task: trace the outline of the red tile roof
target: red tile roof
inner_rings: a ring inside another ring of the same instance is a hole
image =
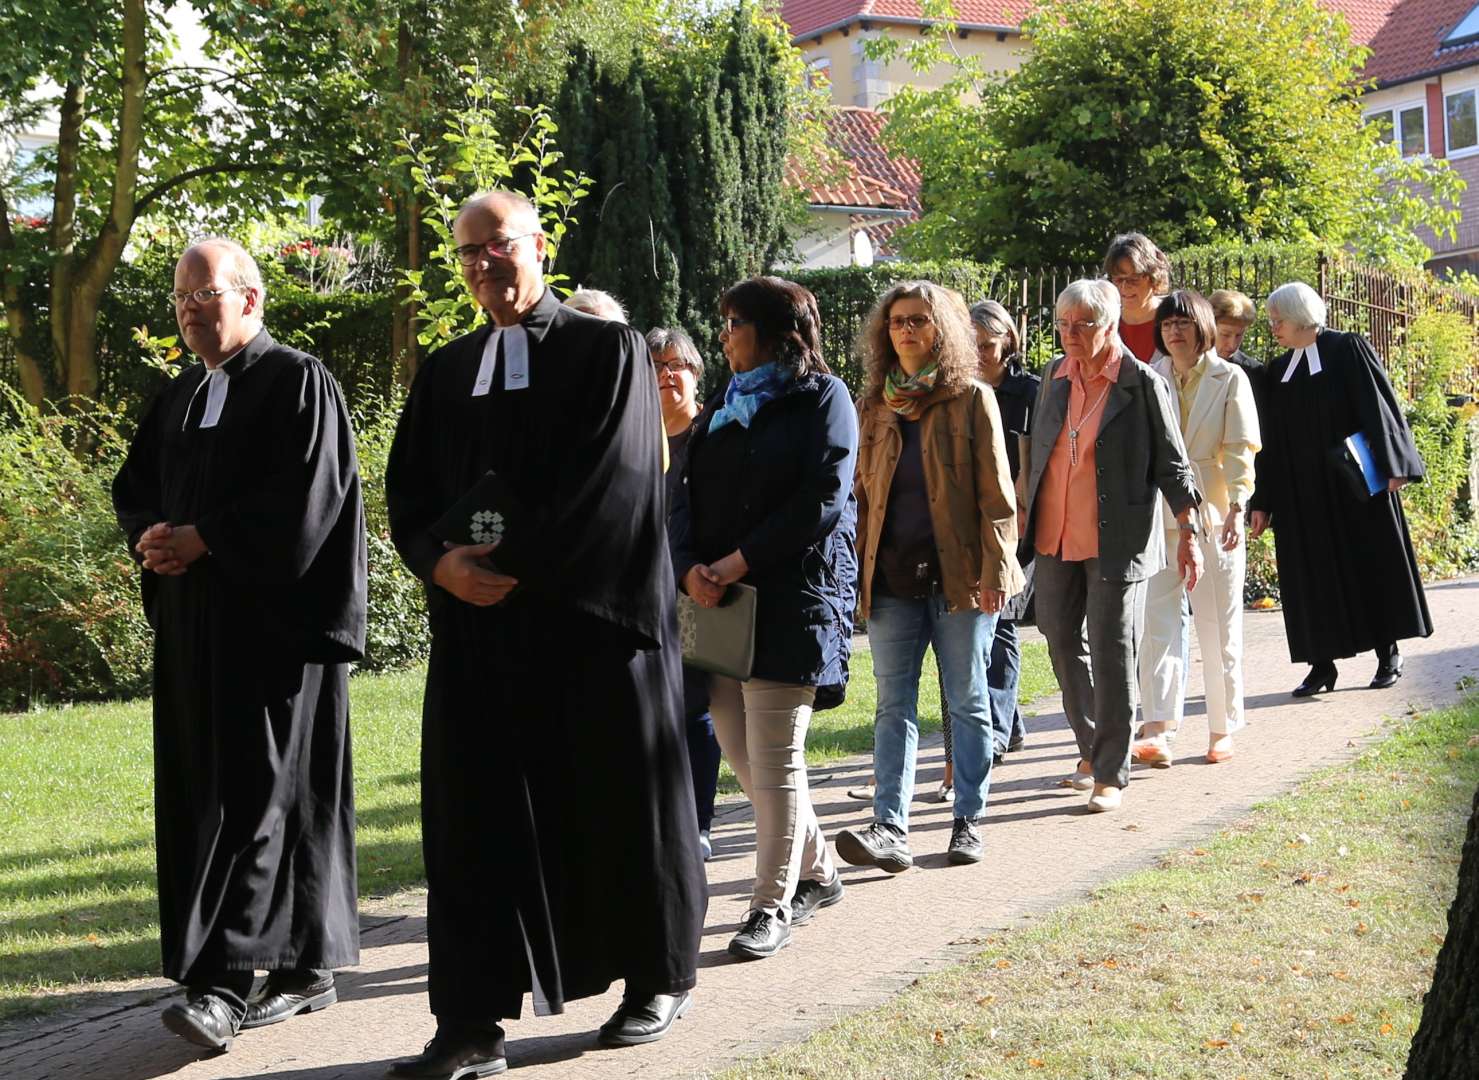
[[[802,37],[844,23],[871,17],[881,21],[898,20],[919,21],[923,16],[918,0],[783,0],[782,17],[791,29],[793,37]],[[957,24],[1001,27],[1017,27],[1035,5],[1032,0],[955,0],[956,20]]]
[[[1363,74],[1383,85],[1398,83],[1442,70],[1479,63],[1479,43],[1442,49],[1441,42],[1475,5],[1476,0],[1399,0],[1393,2],[1358,4],[1350,0],[1341,0],[1340,8],[1365,7],[1386,9],[1386,18],[1363,41],[1373,50]],[[1355,27],[1355,17],[1347,10],[1347,16]],[[1361,34],[1352,34],[1362,41]]]
[[[1355,41],[1373,49],[1363,74],[1384,85],[1479,61],[1479,43],[1446,50],[1438,48],[1444,36],[1475,6],[1476,0],[1324,0],[1329,7],[1345,15]],[[922,16],[918,0],[783,0],[782,15],[797,39],[846,22],[854,22],[871,17],[887,23],[890,19],[919,20]],[[1018,26],[1036,6],[1035,0],[956,0],[957,21],[966,25]]]
[[[888,240],[899,226],[917,218],[921,209],[919,195],[921,181],[917,165],[911,158],[890,155],[879,142],[879,135],[887,119],[878,111],[857,107],[838,107],[829,114],[826,139],[840,159],[836,174],[820,182],[808,182],[793,169],[788,178],[791,183],[806,190],[808,202],[818,205],[909,211],[909,216],[864,226],[880,255],[893,254]],[[853,224],[861,224],[867,217],[854,215]]]

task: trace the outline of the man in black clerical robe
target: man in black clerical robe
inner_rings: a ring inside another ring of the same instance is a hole
[[[1273,528],[1286,633],[1291,660],[1310,663],[1312,669],[1293,694],[1301,697],[1335,686],[1336,660],[1374,649],[1379,663],[1371,688],[1391,686],[1402,672],[1398,641],[1432,634],[1432,625],[1399,493],[1401,486],[1424,477],[1425,469],[1391,385],[1372,346],[1363,336],[1298,325],[1303,321],[1323,323],[1324,305],[1308,286],[1283,286],[1269,298],[1270,319],[1280,319],[1279,333],[1303,343],[1275,359],[1264,375],[1259,418],[1265,443],[1256,460],[1256,489],[1251,501],[1253,539],[1266,527]],[[1331,458],[1346,437],[1358,432],[1364,435],[1385,488],[1375,496],[1353,494]],[[1286,306],[1313,311],[1301,317],[1278,308],[1280,298]]]
[[[262,1026],[334,1003],[333,969],[358,963],[357,892],[347,684],[349,662],[363,656],[366,611],[364,515],[351,424],[339,387],[317,359],[274,342],[262,325],[264,291],[254,262],[236,244],[212,239],[189,249],[177,265],[173,297],[184,340],[202,360],[164,387],[145,414],[112,491],[118,520],[143,568],[143,601],[155,635],[153,686],[157,855],[163,973],[188,987],[187,1000],[165,1009],[165,1026],[199,1045],[223,1051],[241,1028]],[[263,991],[251,998],[257,969],[269,972]]]
[[[469,201],[454,230],[467,284],[492,321],[430,355],[417,373],[393,443],[386,480],[392,538],[405,563],[427,583],[432,643],[423,716],[422,797],[423,841],[428,884],[429,994],[438,1032],[420,1056],[395,1063],[392,1077],[485,1076],[505,1065],[501,1019],[519,1017],[524,994],[532,994],[535,1014],[558,1013],[568,1000],[601,994],[624,979],[624,1002],[600,1033],[603,1043],[621,1045],[660,1039],[689,1005],[706,896],[684,734],[673,578],[665,536],[660,410],[645,341],[634,329],[563,308],[542,279],[544,243],[535,209],[515,194],[493,193]],[[523,516],[507,516],[503,554],[491,543],[455,548],[433,527],[490,469],[503,479]]]

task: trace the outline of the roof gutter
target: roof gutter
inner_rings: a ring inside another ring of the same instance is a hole
[[[819,37],[832,32],[842,30],[859,23],[876,23],[911,26],[933,26],[942,21],[922,18],[900,16],[854,15],[838,21],[800,33],[794,33],[790,43],[798,45],[805,40]],[[1021,34],[1021,26],[978,23],[955,22],[957,30]]]
[[[1419,81],[1441,76],[1459,69],[1468,67],[1479,66],[1479,56],[1472,56],[1463,60],[1457,60],[1449,64],[1399,78],[1384,81],[1378,80],[1373,90],[1383,90]],[[1466,45],[1465,49],[1471,48]]]
[[[875,218],[879,220],[892,220],[914,216],[914,211],[907,209],[895,209],[853,206],[841,204],[808,203],[808,209],[813,211],[845,213],[854,216]]]

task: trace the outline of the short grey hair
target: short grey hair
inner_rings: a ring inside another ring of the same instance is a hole
[[[1073,308],[1085,309],[1092,313],[1095,325],[1117,329],[1121,316],[1121,304],[1118,291],[1109,281],[1102,279],[1080,279],[1071,283],[1059,294],[1055,306],[1055,316],[1061,316],[1066,309]]]
[[[622,304],[612,294],[599,290],[581,288],[572,293],[563,303],[567,307],[605,320],[623,323],[627,323],[627,314]]]
[[[226,251],[232,257],[226,278],[233,287],[244,290],[254,289],[259,295],[259,311],[266,306],[267,294],[260,268],[251,254],[237,241],[221,236],[207,236],[193,242],[180,259],[191,251],[204,248],[213,248]]]
[[[678,358],[697,375],[701,377],[704,369],[704,363],[702,357],[691,338],[686,332],[678,328],[655,327],[646,334],[646,342],[651,354],[654,359],[671,350],[677,353]]]
[[[968,311],[973,325],[993,337],[1006,337],[1009,343],[1005,355],[1009,357],[1020,351],[1017,328],[1004,306],[997,301],[988,299],[972,305]]]
[[[1305,329],[1320,329],[1326,326],[1327,306],[1316,291],[1306,283],[1295,281],[1279,286],[1269,295],[1266,302],[1266,310],[1269,316]]]
[[[517,192],[503,189],[492,189],[474,194],[462,204],[454,221],[474,207],[484,204],[494,204],[498,206],[500,215],[504,220],[515,219],[523,219],[533,227],[531,231],[542,232],[540,215],[534,204],[525,196]]]

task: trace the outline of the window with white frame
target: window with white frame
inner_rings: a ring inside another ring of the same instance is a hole
[[[1479,147],[1479,114],[1476,110],[1475,89],[1468,89],[1445,95],[1445,112],[1446,146],[1449,154]]]
[[[806,67],[806,81],[808,87],[814,89],[820,86],[829,85],[831,80],[831,60],[829,56],[821,55],[808,60]]]
[[[1399,145],[1403,157],[1427,153],[1426,118],[1425,106],[1419,103],[1374,112],[1366,114],[1366,122],[1378,125],[1382,141]]]

